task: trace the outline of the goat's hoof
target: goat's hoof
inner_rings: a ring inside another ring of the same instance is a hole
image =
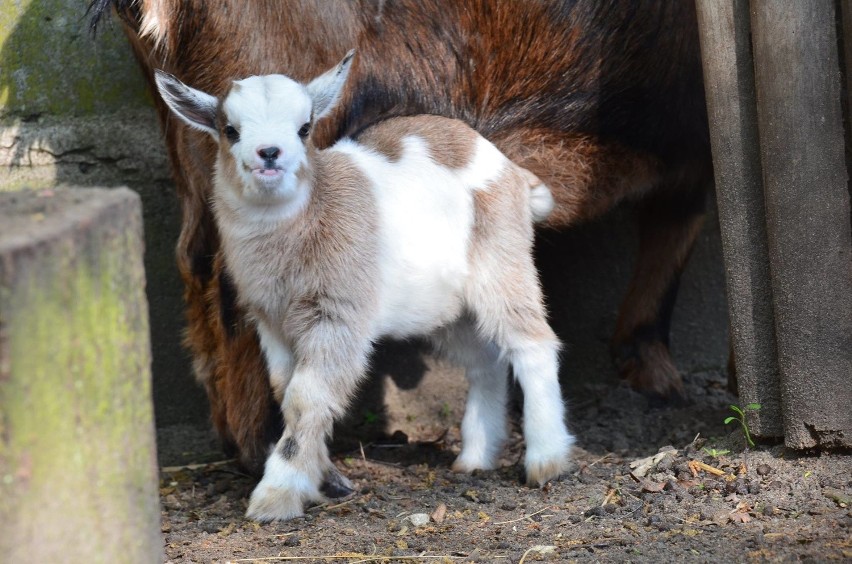
[[[328,498],[344,498],[355,492],[354,487],[351,481],[332,465],[324,477],[323,483],[320,487],[320,491]]]
[[[570,455],[575,438],[565,430],[561,433],[554,432],[548,444],[538,448],[532,448],[528,446],[525,458],[525,483],[532,487],[540,487],[568,472],[573,466]]]
[[[533,462],[527,461],[525,465],[526,484],[531,487],[541,487],[551,480],[555,480],[569,471],[572,465],[567,454],[552,459]]]
[[[649,398],[652,402],[665,403],[678,403],[683,402],[685,398],[682,379],[665,345],[660,342],[652,342],[639,345],[633,354],[616,361],[621,375],[633,389]]]
[[[274,521],[286,521],[304,515],[304,505],[301,494],[291,489],[264,485],[260,483],[252,493],[246,516],[250,519],[263,523]]]
[[[478,457],[465,456],[465,452],[463,450],[462,453],[456,458],[451,467],[451,471],[458,473],[470,473],[476,470],[492,470],[496,468],[496,464],[492,461],[480,456]]]

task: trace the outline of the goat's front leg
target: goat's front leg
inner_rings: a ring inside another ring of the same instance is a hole
[[[252,493],[247,516],[258,521],[286,520],[302,515],[306,504],[325,499],[320,489],[324,478],[339,476],[329,457],[326,439],[331,436],[334,419],[342,415],[365,371],[369,342],[355,346],[339,346],[336,350],[322,349],[308,349],[314,352],[298,362],[287,387],[282,404],[285,426],[284,433],[267,458],[263,477]],[[334,339],[325,339],[327,344],[341,342]]]

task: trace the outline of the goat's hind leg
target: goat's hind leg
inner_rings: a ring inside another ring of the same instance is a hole
[[[513,267],[501,270],[501,276],[479,277],[481,286],[471,292],[471,302],[475,307],[479,332],[497,344],[505,357],[511,364],[524,396],[523,411],[523,431],[526,442],[525,466],[527,484],[542,485],[564,473],[569,467],[569,457],[574,438],[566,428],[565,413],[558,376],[558,361],[559,341],[547,323],[541,293],[531,256],[516,257]],[[502,264],[512,264],[505,260]]]
[[[569,467],[569,457],[574,438],[567,430],[565,422],[565,410],[558,379],[558,356],[559,344],[553,333],[549,335],[521,334],[511,336],[507,345],[515,376],[523,392],[523,430],[526,443],[525,466],[527,483],[531,485],[542,485],[566,472]]]
[[[633,276],[619,314],[612,342],[613,356],[621,376],[627,380],[633,388],[657,400],[678,400],[684,397],[683,382],[669,352],[669,330],[681,274],[703,224],[706,190],[700,181],[696,180],[694,185],[678,185],[666,187],[648,196],[639,208],[640,248]]]
[[[461,426],[462,448],[453,465],[453,470],[459,472],[470,472],[477,469],[485,470],[494,469],[507,435],[506,421],[508,364],[506,359],[500,356],[498,348],[480,337],[470,319],[465,318],[431,336],[437,353],[452,363],[464,368],[469,385],[466,407]]]
[[[508,183],[499,189],[476,197],[477,214],[482,218],[479,239],[466,299],[476,321],[478,333],[498,346],[501,353],[511,364],[524,395],[523,416],[523,431],[526,442],[525,466],[527,484],[541,485],[565,472],[569,466],[569,455],[574,439],[566,427],[565,414],[558,377],[558,340],[547,322],[542,293],[532,255],[533,237],[528,183]],[[502,200],[502,205],[496,205],[488,199]]]

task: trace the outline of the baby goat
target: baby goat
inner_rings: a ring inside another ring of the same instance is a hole
[[[308,139],[314,123],[333,110],[350,68],[352,51],[337,66],[304,86],[282,75],[255,76],[234,82],[223,100],[186,86],[173,76],[157,71],[156,81],[164,101],[183,121],[214,136],[219,146],[214,178],[213,202],[228,271],[234,280],[240,301],[256,321],[273,388],[285,418],[285,432],[267,458],[263,478],[252,493],[247,516],[260,520],[288,519],[302,514],[305,503],[323,499],[320,488],[324,480],[341,492],[351,491],[349,482],[334,469],[325,442],[365,374],[374,342],[383,337],[430,336],[438,352],[465,368],[470,387],[462,428],[463,447],[452,468],[459,471],[494,468],[506,431],[507,372],[510,364],[524,394],[525,469],[529,484],[542,484],[565,471],[573,438],[566,428],[558,378],[558,341],[548,325],[532,256],[533,220],[545,217],[553,205],[549,191],[533,174],[511,162],[490,143],[461,122],[433,115],[388,119],[326,150],[317,150]]]

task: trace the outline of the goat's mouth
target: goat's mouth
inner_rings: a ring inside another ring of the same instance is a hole
[[[283,174],[283,169],[277,167],[267,168],[260,167],[248,169],[253,176],[265,179],[270,179],[278,177]]]

